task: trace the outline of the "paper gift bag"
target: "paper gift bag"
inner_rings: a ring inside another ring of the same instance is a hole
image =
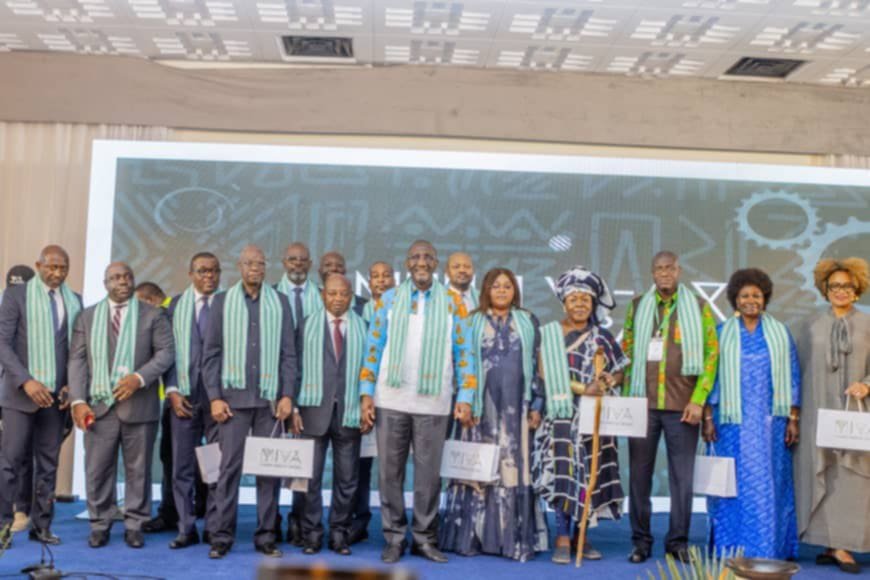
[[[498,480],[499,464],[499,449],[497,445],[493,444],[474,443],[455,440],[448,440],[444,446],[440,474],[443,478],[474,481],[489,483]]]
[[[641,438],[645,438],[647,434],[648,402],[646,397],[632,397],[604,396],[603,401],[599,434],[603,436],[619,436]],[[579,428],[581,434],[593,434],[594,424],[596,397],[584,395],[581,399]]]
[[[722,497],[737,497],[736,472],[734,458],[728,457],[717,457],[711,445],[711,455],[699,455],[695,457],[693,488],[695,494]]]
[[[370,432],[362,436],[361,441],[360,458],[372,458],[377,457],[377,444],[375,430],[374,427]]]
[[[843,450],[870,451],[870,413],[864,411],[863,402],[858,401],[858,411],[848,411],[849,397],[846,403],[846,410],[818,409],[817,418],[816,441],[817,447]]]
[[[243,461],[243,474],[284,478],[296,478],[311,479],[313,470],[314,441],[309,439],[294,439],[255,437],[250,436],[246,438]]]
[[[207,484],[216,484],[218,480],[220,471],[221,455],[220,447],[218,443],[213,443],[194,448],[201,477],[203,482]]]

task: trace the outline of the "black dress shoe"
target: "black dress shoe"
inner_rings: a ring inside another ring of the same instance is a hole
[[[667,553],[671,555],[676,561],[683,563],[690,563],[690,555],[689,551],[687,547],[679,547],[679,548],[668,550]]]
[[[200,542],[198,533],[195,531],[190,534],[178,534],[169,544],[169,549],[181,549],[196,545]]]
[[[448,558],[432,544],[414,544],[411,549],[412,555],[417,555],[436,563],[448,563]]]
[[[351,551],[347,541],[342,537],[340,538],[335,538],[329,542],[329,549],[339,555],[348,556],[346,555],[351,555]]]
[[[144,541],[144,537],[141,531],[135,530],[126,530],[124,538],[127,545],[132,548],[138,549],[144,547],[145,543]]]
[[[91,531],[88,541],[88,545],[92,548],[99,548],[105,546],[109,543],[109,539],[110,535],[108,530],[102,530],[100,531]]]
[[[316,554],[320,552],[322,548],[321,544],[308,543],[304,543],[302,553],[306,555],[312,555]]]
[[[59,545],[61,542],[60,538],[56,536],[47,528],[31,528],[28,534],[29,539],[35,541],[48,545]]]
[[[158,515],[142,524],[141,529],[142,533],[158,533],[169,530],[172,526],[162,516]]]
[[[269,557],[279,558],[283,555],[282,551],[278,548],[276,544],[271,542],[268,542],[261,545],[254,546],[257,551]]]
[[[211,539],[210,532],[208,531],[204,531],[202,535],[202,542],[205,544],[211,544]]]
[[[225,543],[216,543],[211,545],[211,548],[209,552],[209,559],[221,559],[227,554],[230,549],[230,545]]]
[[[381,558],[384,563],[395,563],[400,560],[404,553],[405,547],[404,543],[400,543],[398,544],[387,544],[382,552]]]
[[[368,533],[366,529],[360,529],[351,531],[348,537],[348,544],[353,545],[367,540],[369,537]]]
[[[649,551],[638,547],[634,547],[631,552],[628,558],[629,562],[637,564],[645,562],[650,556]]]
[[[287,541],[293,545],[299,547],[304,547],[304,541],[301,528],[299,521],[292,517],[292,513],[288,517],[289,521],[287,535]]]

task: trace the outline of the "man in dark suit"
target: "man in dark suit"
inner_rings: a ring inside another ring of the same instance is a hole
[[[204,347],[203,376],[213,418],[218,424],[221,459],[220,475],[215,491],[213,516],[207,522],[211,543],[210,558],[223,558],[230,549],[234,540],[245,440],[249,433],[257,437],[269,437],[278,423],[291,416],[297,378],[296,346],[290,305],[286,297],[264,282],[266,270],[265,256],[258,246],[250,245],[244,248],[237,264],[241,277],[240,282],[214,298]],[[277,516],[280,479],[257,476],[257,527],[254,538],[255,548],[267,556],[279,557],[283,554],[277,547],[274,527]],[[264,336],[280,336],[278,344],[264,342]]]
[[[116,505],[116,475],[119,446],[122,451],[125,473],[124,520],[126,544],[134,549],[144,547],[141,525],[149,519],[151,508],[151,461],[160,412],[158,389],[160,377],[169,369],[174,359],[174,345],[169,321],[162,310],[138,301],[133,295],[134,276],[130,266],[116,261],[106,268],[104,283],[108,297],[83,311],[76,323],[70,353],[69,378],[73,418],[76,425],[85,432],[85,458],[87,502],[91,525],[89,544],[93,549],[107,545]]]
[[[53,545],[61,542],[50,530],[52,520],[58,457],[68,413],[67,366],[71,329],[81,308],[81,298],[66,287],[65,282],[69,269],[69,258],[63,247],[51,245],[43,249],[36,264],[38,275],[27,283],[10,288],[6,291],[0,311],[0,361],[4,369],[4,380],[0,388],[0,405],[3,409],[4,434],[0,448],[0,533],[13,523],[13,504],[19,497],[21,465],[34,460],[34,492],[31,513],[32,527],[29,534],[30,539]]]
[[[353,295],[350,282],[341,274],[331,274],[326,277],[322,294],[325,309],[305,319],[303,331],[304,338],[301,388],[293,418],[293,432],[315,439],[313,476],[308,485],[301,522],[305,554],[314,554],[320,550],[324,533],[322,522],[322,480],[327,450],[331,443],[333,452],[333,491],[329,519],[329,548],[341,555],[350,555],[349,538],[359,471],[360,440],[358,378],[363,358],[366,323],[349,308]],[[306,368],[307,364],[317,365],[316,369]]]
[[[166,399],[170,414],[172,482],[171,488],[178,515],[178,536],[168,544],[171,549],[180,549],[199,543],[199,537],[195,526],[196,516],[195,502],[197,475],[196,447],[200,445],[204,435],[208,443],[218,442],[217,425],[211,417],[209,402],[202,379],[202,366],[204,343],[213,301],[220,282],[221,267],[217,257],[209,252],[200,252],[191,259],[189,273],[191,284],[184,293],[172,299],[168,312],[172,322],[176,348],[176,363],[170,370],[165,379]],[[206,500],[208,513],[213,505],[213,496]],[[186,372],[179,373],[179,366],[186,366]],[[181,343],[188,344],[186,350]]]

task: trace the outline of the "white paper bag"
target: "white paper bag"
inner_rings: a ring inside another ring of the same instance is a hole
[[[201,476],[203,482],[207,484],[217,484],[219,477],[221,460],[222,456],[218,442],[205,445],[194,448]]]
[[[250,436],[246,438],[243,461],[243,474],[284,478],[296,478],[311,479],[313,471],[314,440],[308,439],[293,439],[254,437]]]
[[[870,451],[870,413],[863,412],[863,403],[859,401],[859,411],[824,409],[818,409],[817,419],[816,442],[817,447],[846,450]],[[849,400],[847,399],[847,410]]]
[[[648,404],[646,397],[630,397],[604,396],[603,401],[599,434],[603,436],[619,436],[639,438],[645,438],[647,434]],[[592,434],[594,430],[596,396],[581,397],[579,430],[583,434]]]
[[[693,489],[695,494],[722,497],[737,497],[736,472],[734,458],[728,457],[717,457],[714,450],[712,455],[697,455],[695,459]]]
[[[370,432],[362,436],[361,441],[360,458],[372,458],[377,457],[377,444],[375,430],[374,427]]]
[[[455,440],[447,440],[444,445],[440,474],[443,478],[484,482],[488,483],[498,480],[499,464],[499,450],[498,445],[466,442]]]

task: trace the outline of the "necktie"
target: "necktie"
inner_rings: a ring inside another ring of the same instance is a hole
[[[114,306],[114,310],[111,323],[111,326],[113,338],[117,340],[120,330],[122,309],[126,307],[126,304],[120,304]]]
[[[50,303],[52,319],[55,333],[60,329],[59,312],[58,314],[57,304],[55,300],[56,292],[53,288],[48,293],[50,299]]]
[[[298,328],[302,320],[303,316],[303,306],[302,295],[303,287],[295,287],[294,290],[295,297],[294,302],[295,326]]]
[[[207,295],[206,296],[201,297],[201,306],[199,314],[197,318],[197,326],[200,338],[204,340],[207,327],[210,308]]]
[[[343,347],[343,338],[340,327],[341,323],[341,319],[337,319],[333,320],[334,326],[333,337],[335,357],[338,362],[341,359]]]

